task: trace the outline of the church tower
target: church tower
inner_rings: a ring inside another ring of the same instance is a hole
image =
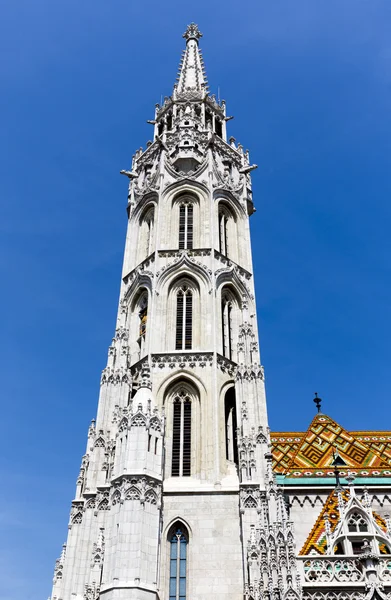
[[[276,585],[296,589],[294,546],[281,493],[274,487],[266,409],[263,368],[260,364],[249,221],[254,210],[250,174],[255,169],[246,150],[226,133],[227,116],[225,103],[209,93],[199,41],[202,35],[196,25],[191,23],[184,34],[185,46],[172,95],[155,107],[153,140],[135,153],[130,170],[120,172],[129,178],[128,222],[117,323],[102,376],[97,417],[91,424],[70,514],[68,539],[56,564],[52,600],[207,600],[239,600],[251,596],[254,585],[270,590]],[[269,570],[259,575],[259,555]],[[261,542],[262,530],[268,534],[267,549]]]

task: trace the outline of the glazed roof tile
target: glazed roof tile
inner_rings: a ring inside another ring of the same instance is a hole
[[[346,468],[341,468],[341,473],[348,470],[359,476],[391,476],[391,431],[361,431],[349,432],[335,421],[326,415],[318,413],[312,421],[306,432],[281,432],[271,433],[274,472],[291,478],[302,477],[329,477],[334,475],[332,465],[335,449],[346,464]]]

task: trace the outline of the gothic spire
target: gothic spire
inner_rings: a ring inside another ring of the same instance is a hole
[[[187,28],[183,36],[186,40],[186,47],[183,53],[179,68],[178,78],[176,86],[177,95],[180,96],[189,93],[199,92],[201,94],[207,86],[207,82],[202,55],[198,45],[198,40],[202,37],[202,33],[200,32],[198,27],[195,23],[191,23]]]

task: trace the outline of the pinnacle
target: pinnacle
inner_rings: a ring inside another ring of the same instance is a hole
[[[191,23],[187,28],[183,36],[186,40],[186,48],[183,50],[179,66],[178,91],[179,95],[189,92],[203,93],[207,83],[204,64],[201,52],[198,46],[198,42],[202,35],[198,27],[195,23]]]

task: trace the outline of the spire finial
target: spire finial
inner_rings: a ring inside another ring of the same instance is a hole
[[[202,37],[203,34],[199,31],[198,25],[193,22],[188,25],[186,30],[184,34],[183,33],[183,38],[185,38],[187,43],[190,39],[194,39],[198,44],[198,40]]]
[[[318,413],[322,412],[321,411],[321,404],[322,400],[319,396],[318,398],[317,392],[315,392],[315,396],[313,400],[313,401],[316,405]]]

